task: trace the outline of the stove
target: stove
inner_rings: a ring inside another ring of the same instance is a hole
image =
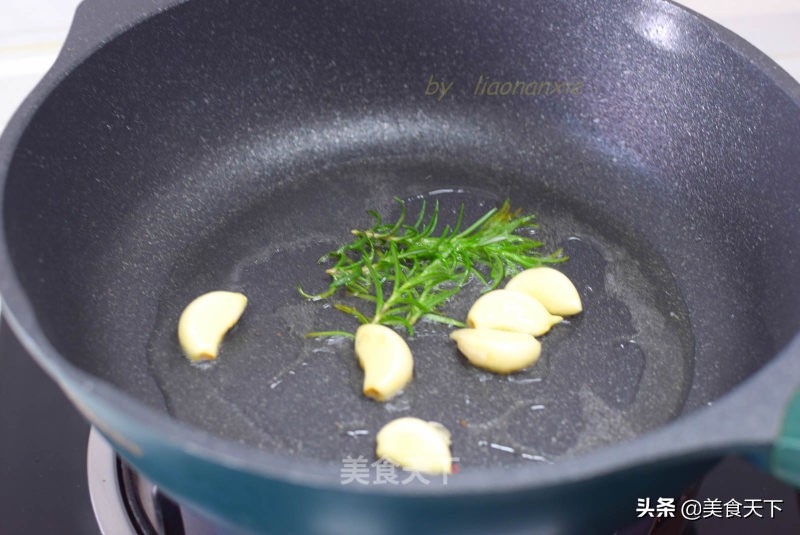
[[[201,512],[180,504],[121,461],[99,433],[93,430],[19,344],[4,320],[0,325],[0,435],[0,525],[0,534],[44,533],[106,535],[244,535],[243,531],[221,525]],[[748,518],[720,518],[713,516],[695,521],[686,521],[678,514],[671,518],[642,518],[617,531],[618,535],[730,535],[759,534],[786,535],[800,533],[800,494],[736,457],[725,458],[681,497],[674,497],[679,508],[683,500],[695,500],[701,504],[713,499],[725,503],[732,499],[744,504],[747,500],[774,501],[781,508],[771,517],[762,509],[763,518],[751,514]],[[631,515],[634,519],[637,504],[631,504]]]
[[[247,531],[221,525],[201,512],[178,504],[162,492],[159,488],[120,459],[98,431],[92,428],[89,434],[86,463],[89,494],[93,511],[101,532],[106,535],[247,535]]]
[[[0,475],[0,535],[53,533],[97,535],[101,533],[97,526],[89,499],[86,472],[86,453],[89,425],[19,344],[6,322],[0,323],[0,408]]]

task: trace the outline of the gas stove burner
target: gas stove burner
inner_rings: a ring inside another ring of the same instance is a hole
[[[96,520],[103,535],[247,535],[243,531],[223,526],[185,506],[180,506],[144,476],[134,470],[117,455],[108,443],[96,429],[92,428],[90,432],[87,455],[87,472],[90,497]]]
[[[104,535],[139,535],[186,534],[179,510],[175,504],[160,492],[156,486],[135,472],[122,461],[96,429],[92,428],[89,439],[87,455],[87,466],[89,489],[92,506],[99,526]]]

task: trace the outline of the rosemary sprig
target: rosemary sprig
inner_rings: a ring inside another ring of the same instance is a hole
[[[354,317],[361,323],[375,323],[404,328],[413,336],[413,327],[421,318],[458,327],[464,324],[441,311],[446,301],[460,291],[471,275],[476,277],[487,290],[496,288],[505,277],[527,268],[566,260],[560,249],[546,256],[537,251],[544,244],[518,232],[524,229],[536,228],[533,215],[520,215],[520,210],[511,211],[508,199],[500,208],[493,208],[466,228],[462,229],[464,206],[460,207],[456,223],[452,228],[447,224],[438,234],[439,206],[437,201],[426,223],[426,206],[424,202],[414,224],[406,224],[407,207],[401,199],[395,198],[401,209],[400,217],[394,223],[383,223],[381,215],[374,211],[367,212],[376,220],[369,229],[352,231],[353,241],[323,256],[319,262],[331,261],[334,265],[325,271],[333,278],[328,289],[318,294],[308,294],[298,286],[298,290],[306,299],[317,300],[331,298],[340,290],[371,305],[369,311],[339,302],[332,303],[335,308]],[[326,336],[349,335],[346,331],[322,331],[311,333],[307,336]]]

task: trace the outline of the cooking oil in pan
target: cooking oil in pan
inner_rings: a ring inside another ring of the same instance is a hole
[[[390,198],[399,194],[407,200],[409,213],[416,213],[423,201],[439,201],[443,226],[465,203],[465,221],[474,220],[505,197],[480,187],[433,187],[430,180],[403,182],[403,193],[370,184],[354,176],[336,185],[359,200],[357,209],[323,202],[330,191],[321,185],[316,192],[288,189],[268,198],[244,220],[188,250],[162,293],[158,321],[148,348],[151,369],[174,416],[225,437],[279,453],[338,462],[347,457],[374,457],[373,433],[393,418],[409,415],[443,423],[452,432],[453,452],[462,465],[501,465],[553,461],[627,439],[674,419],[685,401],[692,374],[693,344],[686,310],[667,268],[647,244],[633,236],[592,219],[592,210],[564,210],[557,202],[542,202],[509,193],[513,207],[537,213],[540,226],[535,235],[547,244],[544,253],[561,246],[570,260],[558,266],[575,282],[584,303],[584,312],[556,326],[542,338],[542,358],[531,368],[508,376],[495,375],[469,365],[448,338],[449,327],[422,322],[408,341],[415,359],[414,378],[401,394],[384,404],[361,396],[361,374],[349,338],[309,339],[303,335],[314,330],[341,329],[355,331],[357,323],[324,303],[303,301],[294,287],[299,283],[316,292],[326,284],[323,266],[317,264],[318,257],[348,240],[351,227],[372,224],[364,209],[397,210]],[[216,365],[200,371],[181,358],[173,332],[183,300],[210,287],[244,291],[250,303],[235,332],[225,340]],[[448,313],[463,318],[481,289],[475,280],[445,306]],[[195,267],[223,236],[231,252],[198,275]],[[314,216],[293,212],[291,207],[306,204],[316,207]]]

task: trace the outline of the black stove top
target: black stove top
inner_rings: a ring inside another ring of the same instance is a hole
[[[19,344],[4,319],[0,325],[0,441],[0,534],[99,534],[89,497],[86,473],[86,452],[90,426]]]
[[[100,534],[89,497],[86,456],[90,427],[54,384],[25,352],[4,320],[0,325],[0,440],[0,534],[24,534],[57,533],[61,535],[82,534]],[[719,500],[723,504],[733,499],[744,505],[749,500],[777,500],[781,510],[770,519],[763,509],[764,519],[753,514],[746,518],[723,518],[711,517],[692,522],[676,519],[655,523],[653,519],[644,519],[619,531],[619,535],[751,535],[784,535],[800,533],[800,518],[797,492],[754,468],[743,460],[733,457],[724,460],[700,481],[689,497],[703,504],[710,500]]]

